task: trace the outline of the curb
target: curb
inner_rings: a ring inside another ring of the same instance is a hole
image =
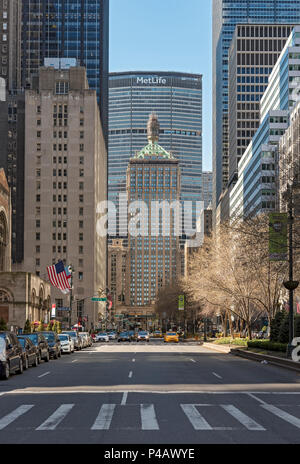
[[[288,359],[280,358],[274,356],[251,352],[252,351],[246,351],[239,349],[235,348],[230,350],[230,353],[236,356],[241,356],[241,357],[260,362],[266,361],[270,364],[274,365],[295,371],[300,373],[300,364]]]
[[[230,353],[231,351],[231,347],[227,346],[217,345],[212,345],[214,344],[204,342],[202,345],[205,348],[212,349],[210,350],[216,351],[222,353]]]

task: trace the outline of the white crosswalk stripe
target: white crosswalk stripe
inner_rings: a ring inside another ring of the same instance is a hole
[[[24,414],[32,408],[35,406],[33,405],[22,405],[16,409],[9,414],[0,419],[0,430],[4,429],[7,426],[17,419],[19,417]]]
[[[37,426],[36,430],[55,430],[56,428],[66,416],[74,406],[74,404],[63,404],[43,423],[38,427]]]
[[[142,426],[142,430],[159,430],[159,426],[156,417],[154,406],[153,404],[141,404],[140,407],[141,418]]]
[[[103,404],[97,417],[92,427],[91,426],[91,430],[109,430],[110,426],[113,416],[116,405],[117,404]]]
[[[241,411],[239,409],[232,405],[221,405],[223,409],[229,413],[231,415],[249,430],[258,431],[265,431],[265,428],[260,425],[255,421]]]
[[[292,415],[273,405],[268,404],[264,404],[260,406],[265,409],[280,418],[294,426],[300,429],[300,419]]]
[[[191,404],[181,404],[182,409],[193,426],[195,430],[214,430],[211,426],[204,418],[196,408],[197,405]]]

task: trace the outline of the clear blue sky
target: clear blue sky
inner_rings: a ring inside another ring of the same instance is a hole
[[[137,70],[147,70],[188,72],[203,74],[203,170],[212,170],[212,123],[211,119],[212,107],[212,62],[211,58],[212,48],[212,40],[211,25],[212,21],[211,0],[110,0],[110,72]]]

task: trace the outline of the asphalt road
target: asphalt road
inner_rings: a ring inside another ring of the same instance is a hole
[[[10,443],[143,444],[245,444],[259,443],[268,444],[300,444],[300,377],[298,373],[281,368],[211,351],[196,344],[165,345],[160,341],[154,341],[149,344],[125,343],[96,344],[92,347],[29,369],[21,375],[12,375],[8,381],[0,381],[0,444]]]

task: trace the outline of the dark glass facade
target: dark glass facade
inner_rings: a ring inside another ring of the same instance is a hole
[[[33,75],[37,75],[38,68],[43,65],[44,58],[76,58],[79,65],[86,67],[88,80],[90,88],[96,90],[100,109],[100,114],[105,136],[107,136],[108,92],[107,86],[108,72],[108,44],[109,38],[108,34],[109,22],[109,0],[23,0],[23,7],[22,18],[23,22],[22,35],[22,82],[24,87],[29,86]]]
[[[108,157],[108,195],[110,200],[118,205],[118,195],[126,192],[126,172],[129,160],[134,154],[145,146],[147,134],[147,123],[149,116],[153,111],[157,114],[160,125],[160,133],[159,137],[161,145],[178,160],[181,172],[181,200],[200,201],[202,192],[202,76],[195,74],[152,72],[129,72],[127,73],[110,73],[109,84],[109,134]],[[116,230],[119,226],[117,218]]]

